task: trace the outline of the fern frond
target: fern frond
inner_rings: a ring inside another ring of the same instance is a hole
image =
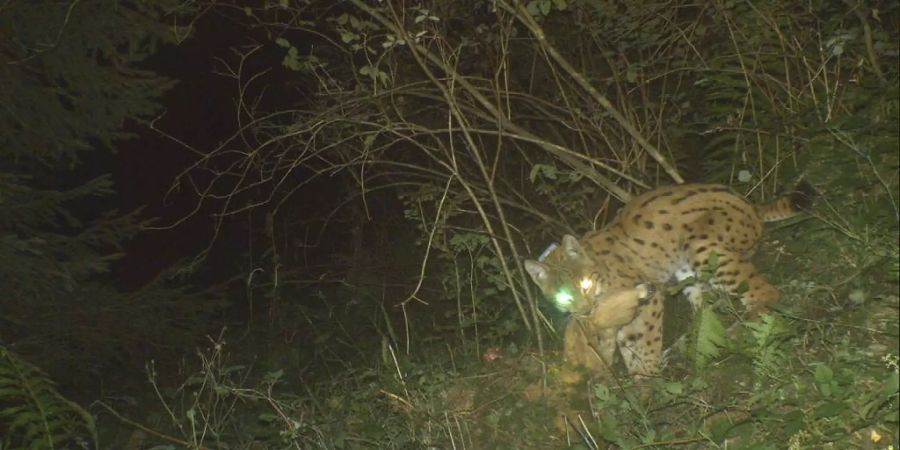
[[[792,332],[786,323],[775,315],[765,315],[757,322],[748,322],[744,324],[751,332],[754,346],[750,349],[754,367],[754,371],[757,377],[764,377],[776,369],[783,370],[782,364],[786,356],[781,349],[782,344]]]
[[[69,444],[75,442],[83,444],[87,442],[97,443],[97,439],[93,417],[79,405],[66,399],[58,393],[53,382],[38,368],[21,359],[4,347],[0,345],[0,429],[2,436],[2,448],[43,449],[65,448]]]
[[[719,357],[722,350],[727,344],[726,334],[726,330],[718,316],[711,307],[704,307],[700,311],[694,325],[693,340],[694,344],[692,350],[694,366],[699,369],[705,368],[712,360]]]

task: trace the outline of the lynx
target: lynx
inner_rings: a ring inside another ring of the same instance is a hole
[[[708,266],[711,254],[716,253],[718,263],[711,284],[734,293],[741,291],[741,300],[751,316],[763,313],[779,299],[779,292],[760,275],[750,261],[762,232],[762,223],[789,218],[809,208],[817,193],[809,184],[801,182],[791,194],[765,205],[754,205],[724,186],[708,184],[691,184],[661,187],[644,193],[631,200],[603,230],[588,232],[580,240],[570,235],[564,235],[561,246],[549,249],[538,261],[525,261],[526,270],[543,294],[572,315],[564,334],[564,355],[570,363],[583,366],[594,372],[607,373],[617,347],[630,374],[638,377],[656,374],[660,364],[662,349],[663,295],[651,286],[668,282],[672,278],[683,280],[693,277],[701,267]],[[702,300],[702,286],[694,283],[683,291],[693,306],[698,307]]]

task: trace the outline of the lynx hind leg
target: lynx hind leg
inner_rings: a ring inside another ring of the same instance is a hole
[[[717,245],[705,245],[699,242],[697,247],[691,249],[694,256],[694,269],[699,270],[701,264],[705,264],[712,252],[716,252],[719,265],[713,277],[712,283],[727,290],[731,293],[738,293],[742,284],[746,282],[748,289],[741,294],[741,302],[752,318],[766,312],[769,306],[777,302],[780,296],[779,291],[769,283],[746,258],[734,252],[724,251]]]
[[[747,290],[741,293],[741,302],[751,317],[756,317],[768,311],[769,306],[777,302],[780,297],[779,291],[767,281],[765,277],[759,273],[753,264],[747,261],[742,261],[735,258],[720,258],[721,263],[714,276],[714,283],[725,288],[732,293],[739,293],[742,284],[746,283]]]
[[[653,296],[656,290],[654,286],[647,284],[641,284],[633,288],[622,290],[608,295],[600,299],[590,312],[588,319],[589,324],[595,329],[617,328],[632,322],[636,316],[638,308],[648,302],[649,298]]]
[[[748,274],[746,279],[748,286],[748,290],[742,294],[741,301],[751,317],[757,317],[768,312],[770,306],[778,302],[780,298],[780,292],[773,286],[769,283],[763,275],[756,271],[755,267],[750,262],[740,264],[742,273]],[[737,285],[740,286],[740,279]],[[722,283],[727,283],[724,279]]]
[[[624,361],[629,373],[636,378],[655,375],[659,371],[662,355],[662,333],[663,311],[662,293],[655,292],[647,305],[641,309],[634,320],[620,329],[617,334],[617,342]]]
[[[616,329],[599,330],[595,332],[586,324],[574,319],[569,321],[565,329],[564,338],[564,357],[567,364],[586,368],[590,373],[601,376],[605,376],[611,374],[616,346]]]

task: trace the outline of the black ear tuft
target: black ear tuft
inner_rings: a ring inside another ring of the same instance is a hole
[[[802,211],[806,211],[810,210],[813,204],[820,194],[811,184],[804,180],[801,180],[795,187],[793,192],[790,195],[792,206],[798,210]]]

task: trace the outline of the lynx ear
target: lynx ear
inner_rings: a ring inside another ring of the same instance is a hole
[[[569,259],[580,259],[584,254],[584,250],[577,238],[571,235],[565,234],[562,239],[562,247],[564,251],[564,255]]]
[[[537,261],[531,260],[525,260],[524,265],[526,270],[533,280],[542,289],[549,279],[549,271],[547,266]]]

